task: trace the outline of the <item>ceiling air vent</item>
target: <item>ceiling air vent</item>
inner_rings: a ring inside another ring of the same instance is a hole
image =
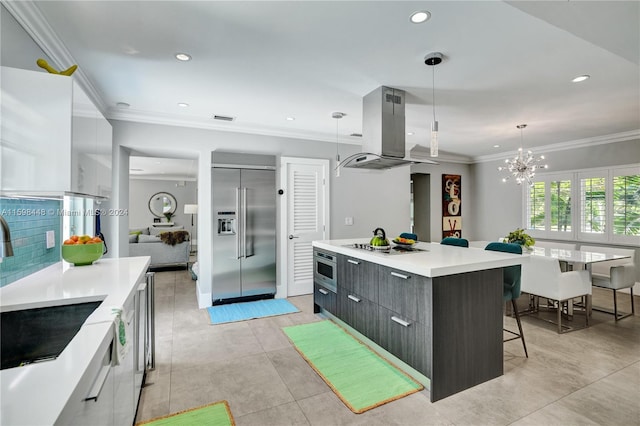
[[[213,119],[217,120],[230,122],[235,120],[235,117],[219,115],[215,115],[214,114]]]

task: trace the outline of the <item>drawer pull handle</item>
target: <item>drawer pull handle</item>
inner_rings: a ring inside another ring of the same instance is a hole
[[[324,289],[320,288],[318,290],[321,294],[326,295],[328,294],[328,291]]]
[[[405,327],[408,327],[412,324],[399,318],[395,316],[393,316],[392,315],[391,320]]]
[[[362,300],[358,298],[357,297],[352,295],[348,295],[348,298],[357,303],[358,303]]]
[[[360,263],[361,262],[357,261],[351,259],[347,259],[348,263],[354,264],[355,265],[359,265]]]
[[[103,365],[96,378],[95,382],[90,390],[88,395],[84,399],[84,401],[88,401],[93,400],[97,402],[98,398],[100,395],[104,385],[106,382],[111,369],[111,364]]]
[[[411,278],[409,276],[405,275],[395,272],[391,272],[391,274],[392,276],[407,280],[407,279]]]

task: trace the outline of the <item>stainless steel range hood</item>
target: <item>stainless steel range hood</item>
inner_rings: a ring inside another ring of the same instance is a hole
[[[421,158],[411,158],[405,147],[405,91],[389,87],[381,86],[365,96],[363,100],[363,152],[349,157],[343,164],[343,167],[370,169],[384,169],[416,163],[422,163],[439,164],[432,160]]]

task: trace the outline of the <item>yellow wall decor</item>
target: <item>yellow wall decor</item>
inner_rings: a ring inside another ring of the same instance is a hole
[[[74,65],[63,71],[58,71],[49,65],[45,59],[39,58],[36,62],[38,66],[44,69],[50,73],[52,74],[56,74],[68,76],[71,76],[76,69],[77,69],[77,65]]]

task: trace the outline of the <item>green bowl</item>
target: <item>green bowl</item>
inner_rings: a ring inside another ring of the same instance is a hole
[[[90,265],[95,261],[101,258],[103,253],[103,244],[97,243],[92,244],[62,245],[62,257],[66,262],[72,263],[76,266],[81,266]]]

